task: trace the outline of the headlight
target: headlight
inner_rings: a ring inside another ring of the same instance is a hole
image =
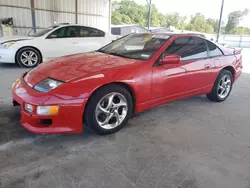
[[[46,79],[40,82],[36,85],[35,85],[34,89],[36,89],[36,90],[41,92],[45,92],[45,93],[50,91],[51,90],[56,88],[64,83],[64,82],[56,80],[49,78]]]
[[[17,42],[14,41],[10,42],[2,43],[0,46],[0,48],[4,49],[8,49],[8,48],[16,43]]]
[[[33,109],[33,106],[31,104],[25,103],[24,108],[28,113],[32,113]]]

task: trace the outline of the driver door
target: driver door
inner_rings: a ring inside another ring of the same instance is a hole
[[[200,38],[194,37],[179,37],[170,44],[162,55],[161,59],[170,55],[177,55],[181,56],[181,62],[177,64],[171,64],[171,63],[163,65],[159,64],[153,67],[152,84],[152,95],[154,99],[158,99],[164,101],[173,100],[187,96],[197,93],[204,88],[210,86],[212,82],[212,78],[210,72],[213,67],[212,64],[212,60],[208,58],[208,52],[206,44],[204,40]]]

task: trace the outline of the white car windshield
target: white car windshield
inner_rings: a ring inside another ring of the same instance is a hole
[[[58,25],[54,26],[52,26],[44,29],[35,33],[31,34],[29,34],[29,36],[34,37],[39,37],[44,35],[58,27]]]
[[[145,33],[141,34],[133,34],[129,35],[117,40],[98,50],[98,52],[100,52],[117,56],[119,56],[127,58],[145,60],[149,59],[162,47],[169,38],[171,36],[165,35],[155,35],[151,33]]]

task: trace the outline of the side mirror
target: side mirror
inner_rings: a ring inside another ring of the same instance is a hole
[[[179,64],[181,61],[181,57],[178,55],[170,55],[166,56],[162,59],[160,60],[160,64],[164,64],[162,65],[169,64]]]

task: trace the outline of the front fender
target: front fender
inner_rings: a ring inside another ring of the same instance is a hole
[[[78,78],[75,80],[70,81],[51,91],[51,94],[55,95],[64,99],[83,99],[88,98],[93,94],[95,90],[107,84],[112,83],[117,81],[119,80],[114,80],[114,77],[116,73],[115,71],[109,70],[110,71],[101,72],[103,73],[99,72],[84,77]]]
[[[88,98],[99,88],[112,83],[122,83],[129,87],[133,93],[137,104],[144,103],[152,99],[151,92],[151,86],[152,66],[144,64],[146,65],[140,65],[140,67],[130,67],[132,66],[127,67],[111,69],[94,73],[93,74],[78,78],[75,80],[70,81],[51,91],[52,94],[65,99],[84,99]]]

